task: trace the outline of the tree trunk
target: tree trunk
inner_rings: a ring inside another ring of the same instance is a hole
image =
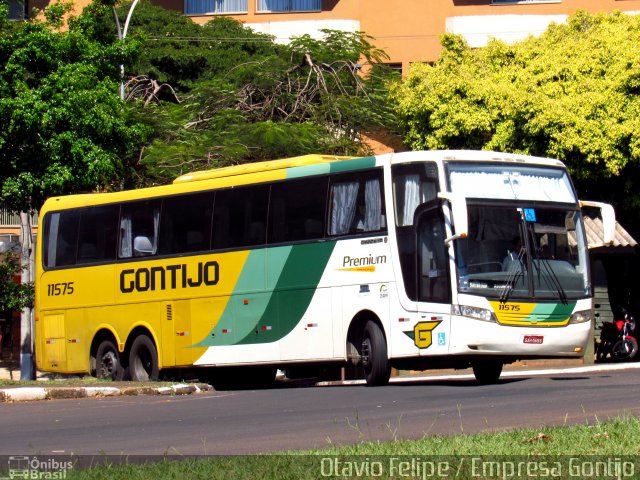
[[[35,380],[35,368],[33,356],[33,335],[32,308],[26,307],[21,311],[20,358],[20,362],[21,380]],[[33,281],[34,273],[33,244],[31,222],[31,215],[27,212],[20,212],[21,232],[20,238],[21,246],[21,255],[20,259],[21,271],[21,284],[29,283]]]

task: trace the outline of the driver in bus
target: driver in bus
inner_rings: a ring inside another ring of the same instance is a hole
[[[517,262],[521,252],[522,248],[522,243],[520,237],[514,237],[512,240],[512,250],[507,250],[507,256],[503,259],[502,266],[503,271],[508,271],[513,268],[515,262]]]

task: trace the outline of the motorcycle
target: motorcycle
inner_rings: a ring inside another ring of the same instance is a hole
[[[604,361],[609,354],[614,361],[628,361],[634,358],[638,352],[638,343],[634,335],[636,326],[635,319],[628,312],[624,311],[623,319],[603,323],[601,332],[600,341],[596,349],[596,361]]]

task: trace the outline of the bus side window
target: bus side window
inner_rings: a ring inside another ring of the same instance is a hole
[[[375,178],[370,173],[365,177],[356,175],[340,176],[334,177],[331,186],[329,225],[328,231],[330,236],[380,231],[386,229],[386,223],[384,215],[384,207],[381,183],[381,173],[376,172]]]
[[[438,189],[437,182],[437,169],[432,163],[418,163],[416,164],[401,164],[392,166],[394,196],[397,226],[400,227],[413,225],[415,212],[418,206],[436,198]]]
[[[105,261],[113,261],[116,257],[117,233],[117,224],[119,212],[119,205],[109,205],[105,206],[82,209],[79,231],[77,264],[84,264]]]
[[[379,178],[373,178],[371,179],[367,179],[364,183],[364,202],[362,206],[363,217],[362,222],[362,231],[367,232],[378,231],[384,228],[383,205],[381,187],[381,183]]]
[[[222,249],[264,244],[266,240],[266,224],[269,199],[269,185],[256,185],[255,186],[241,187],[217,191],[215,201],[213,217],[213,236],[212,249]]]
[[[323,238],[325,227],[325,211],[327,188],[328,181],[326,177],[310,177],[302,179],[278,183],[272,185],[271,206],[269,224],[269,243],[275,243],[291,241],[309,240]]]
[[[120,237],[119,258],[129,258],[135,256],[144,256],[155,255],[157,251],[160,211],[160,200],[145,201],[129,203],[122,206],[120,221]]]
[[[355,181],[344,181],[340,182],[332,182],[330,207],[331,209],[329,221],[329,236],[348,234],[350,228],[356,221],[357,200],[359,187],[359,182]]]
[[[160,229],[160,238],[158,248],[160,255],[189,253],[208,250],[210,246],[211,227],[214,193],[210,192],[199,193],[165,198],[163,202]]]
[[[44,247],[44,263],[47,268],[51,268],[74,265],[76,261],[76,251],[78,240],[78,228],[80,213],[79,209],[72,211],[65,211],[53,213],[47,216],[45,220]]]

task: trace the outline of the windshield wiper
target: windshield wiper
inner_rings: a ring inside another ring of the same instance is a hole
[[[520,248],[517,258],[510,263],[509,274],[507,278],[506,283],[501,291],[499,299],[501,303],[507,302],[514,289],[515,284],[519,280],[521,276],[524,277],[524,267],[523,260],[525,252],[525,248]]]
[[[542,273],[544,277],[551,286],[555,289],[558,294],[559,300],[564,304],[568,304],[568,298],[564,289],[557,275],[553,269],[548,259],[539,256],[535,259],[542,265],[543,269],[538,266],[535,267],[538,269],[538,274]],[[541,272],[544,268],[545,272]]]
[[[535,259],[537,262],[532,261],[533,267],[537,270],[538,276],[538,284],[541,285],[540,276],[542,275],[545,279],[548,285],[555,289],[561,302],[566,305],[569,302],[565,291],[560,281],[548,259],[540,255],[540,249],[537,244],[534,232],[533,224],[530,224],[528,229],[532,243],[532,249],[535,254]]]

